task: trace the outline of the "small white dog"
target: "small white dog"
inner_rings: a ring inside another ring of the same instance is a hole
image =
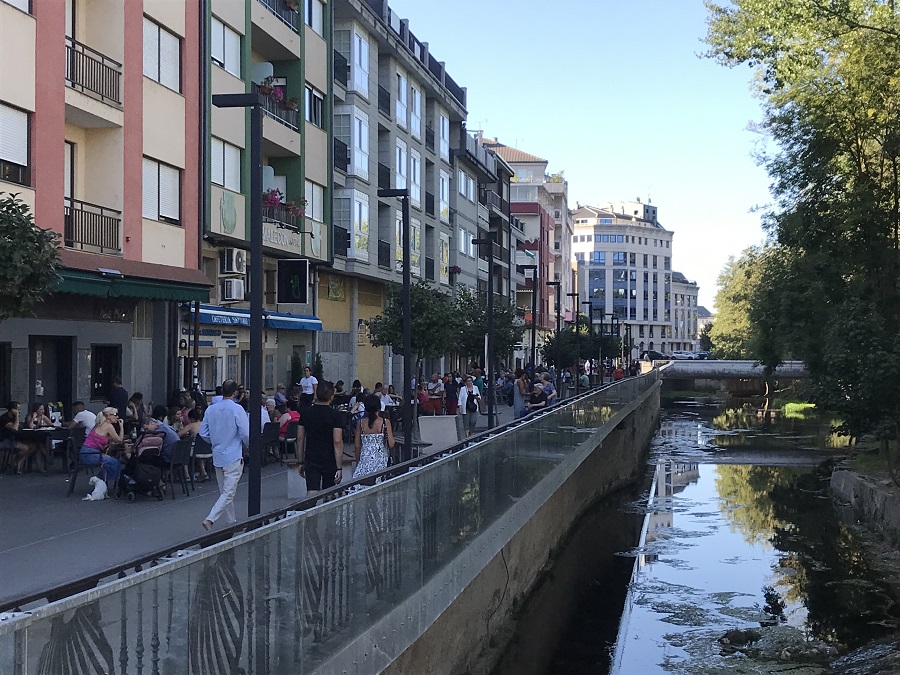
[[[89,483],[92,487],[92,492],[84,497],[82,501],[97,501],[107,499],[107,484],[97,476],[90,477]]]

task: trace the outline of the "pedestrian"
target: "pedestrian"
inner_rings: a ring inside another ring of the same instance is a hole
[[[122,385],[121,377],[117,376],[112,379],[111,386],[107,395],[107,401],[109,406],[114,407],[118,410],[118,419],[123,420],[127,419],[128,412],[129,396],[127,391]]]
[[[515,418],[521,418],[528,414],[528,410],[526,406],[527,397],[530,393],[530,381],[527,372],[519,368],[515,373],[517,377],[514,390],[514,414]]]
[[[447,415],[457,415],[459,392],[459,386],[453,373],[450,373],[445,379],[444,385],[445,403]]]
[[[547,395],[544,391],[543,381],[538,381],[534,386],[533,390],[526,405],[528,412],[548,407],[548,399]]]
[[[229,523],[235,523],[236,519],[233,501],[243,469],[243,447],[249,445],[249,419],[244,409],[235,402],[234,398],[238,388],[237,383],[233,380],[226,380],[222,385],[223,400],[215,405],[208,408],[200,427],[200,436],[212,445],[212,459],[216,472],[220,495],[202,525],[207,531],[211,530],[217,519],[224,513]]]
[[[316,402],[304,410],[301,416],[297,445],[300,464],[298,468],[300,475],[305,477],[308,497],[313,496],[319,491],[331,488],[342,481],[343,448],[343,420],[340,412],[330,406],[334,393],[334,387],[330,382],[322,381],[316,388]]]
[[[393,449],[394,443],[393,431],[389,420],[380,413],[381,400],[373,393],[365,400],[366,412],[365,417],[356,427],[354,438],[356,468],[351,479],[355,480],[363,476],[381,471],[388,467],[389,450]]]
[[[542,375],[543,391],[545,395],[546,393],[548,406],[550,406],[558,402],[558,396],[552,382],[552,377],[550,372],[546,372]]]
[[[480,392],[474,384],[474,380],[472,376],[468,376],[465,381],[464,385],[459,392],[459,409],[464,418],[464,427],[466,430],[466,436],[470,436],[475,430],[479,413],[481,396]]]
[[[307,407],[313,405],[318,385],[318,380],[312,375],[311,368],[307,366],[304,369],[304,377],[299,381],[300,391],[300,399],[302,407]]]
[[[614,373],[614,381],[618,381],[624,378],[624,371],[622,368],[621,364],[617,364]]]
[[[444,389],[443,383],[440,379],[438,373],[434,372],[431,377],[431,381],[427,383],[426,390],[429,402],[427,414],[434,415],[438,415],[442,414],[443,407]]]

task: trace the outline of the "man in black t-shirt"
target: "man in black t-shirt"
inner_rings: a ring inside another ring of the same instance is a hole
[[[543,390],[543,383],[540,381],[534,384],[534,388],[530,396],[530,398],[526,406],[529,412],[542,408],[547,407],[548,400],[548,396]]]
[[[127,419],[128,411],[129,395],[127,391],[122,385],[121,377],[116,376],[113,379],[107,395],[108,402],[111,407],[115,407],[118,411],[118,417],[121,419]]]
[[[315,394],[316,400],[314,404],[306,408],[302,414],[298,431],[298,456],[300,460],[299,473],[306,478],[308,496],[312,496],[317,492],[334,486],[342,481],[343,445],[342,433],[343,427],[343,419],[341,413],[330,405],[334,395],[334,386],[329,382],[318,382]]]

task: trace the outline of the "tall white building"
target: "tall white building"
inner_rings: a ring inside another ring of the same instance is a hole
[[[695,349],[697,337],[697,285],[672,270],[672,249],[673,233],[660,226],[657,216],[657,207],[639,202],[613,202],[604,207],[580,206],[573,212],[574,226],[572,249],[577,267],[579,302],[590,301],[595,325],[616,317],[623,326],[629,325],[634,347],[632,353],[633,359],[646,349],[666,353],[676,349]]]

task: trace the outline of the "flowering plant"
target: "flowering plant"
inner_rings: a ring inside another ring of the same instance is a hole
[[[456,265],[452,265],[449,269],[450,274],[458,274],[461,272],[461,268]]]
[[[274,207],[282,204],[284,197],[283,193],[276,188],[264,191],[262,195],[263,203],[263,207]]]
[[[305,198],[299,200],[287,202],[285,205],[288,212],[291,216],[305,216],[305,208],[307,204],[307,200]]]
[[[273,86],[270,96],[275,102],[282,102],[285,97],[283,88],[280,86]]]

